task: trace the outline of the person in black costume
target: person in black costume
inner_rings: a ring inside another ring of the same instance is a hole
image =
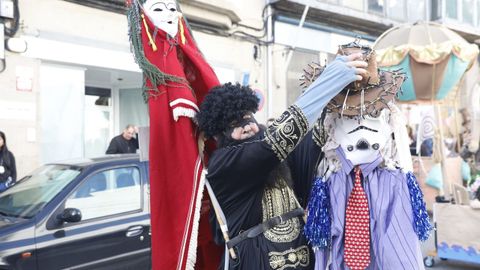
[[[267,128],[259,127],[253,115],[257,111],[259,100],[250,88],[230,83],[214,88],[205,98],[196,117],[197,123],[207,138],[214,138],[217,142],[217,149],[211,154],[207,167],[207,178],[226,218],[230,240],[225,245],[235,250],[237,258],[229,257],[228,263],[222,262],[219,269],[257,270],[314,269],[314,259],[303,233],[303,208],[307,202],[316,164],[321,157],[322,135],[320,126],[316,122],[328,101],[350,83],[361,78],[360,74],[364,74],[366,63],[362,61],[356,61],[361,55],[355,54],[347,57],[339,57],[328,66],[322,74],[307,90],[303,95]],[[211,217],[216,244],[225,244],[220,229],[215,217]]]

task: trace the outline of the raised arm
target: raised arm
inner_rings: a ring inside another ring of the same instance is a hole
[[[361,75],[366,73],[365,67],[367,66],[367,62],[355,60],[361,57],[360,53],[347,56],[342,56],[338,57],[331,63],[326,68],[321,74],[298,99],[295,103],[288,108],[266,131],[266,140],[276,154],[279,159],[283,161],[312,127],[321,114],[327,103],[351,82],[362,79]]]

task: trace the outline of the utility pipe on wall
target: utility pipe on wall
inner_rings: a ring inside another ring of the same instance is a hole
[[[274,87],[273,76],[273,44],[267,44],[266,64],[267,98],[267,119],[273,117],[273,91]],[[271,0],[266,0],[267,9],[265,15],[267,18],[267,24],[266,26],[267,30],[266,41],[268,42],[273,40],[273,18],[272,14],[273,10],[270,4]]]

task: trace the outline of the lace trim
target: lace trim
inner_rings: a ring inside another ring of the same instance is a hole
[[[284,183],[283,188],[277,187],[265,189],[262,201],[263,222],[271,218],[284,214],[297,208],[298,206],[296,202],[294,192]],[[267,240],[277,243],[287,243],[293,241],[299,236],[301,226],[298,216],[285,221],[270,229],[264,232],[264,235]]]
[[[265,142],[269,144],[281,162],[287,157],[287,156],[296,146],[305,135],[308,130],[308,120],[298,106],[292,105],[278,118],[267,128]]]
[[[310,254],[307,246],[299,246],[297,249],[290,249],[283,252],[270,252],[268,253],[270,265],[271,269],[278,270],[282,270],[286,268],[295,268],[299,266],[305,267],[310,264]]]

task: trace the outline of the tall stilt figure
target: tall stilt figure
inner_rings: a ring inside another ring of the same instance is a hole
[[[215,252],[217,247],[213,245],[209,246],[210,232],[208,227],[199,226],[204,186],[201,177],[203,166],[197,145],[198,133],[195,125],[192,120],[198,110],[198,106],[209,89],[220,84],[217,77],[198,49],[176,1],[172,0],[127,0],[130,39],[134,56],[144,75],[143,92],[149,106],[150,120],[150,137],[149,156],[150,164],[152,247],[153,270],[178,269],[215,269],[221,254]],[[197,252],[197,244],[200,248],[208,245],[209,260],[202,260],[202,251]],[[199,243],[199,233],[204,236]],[[201,223],[208,226],[208,222]]]

